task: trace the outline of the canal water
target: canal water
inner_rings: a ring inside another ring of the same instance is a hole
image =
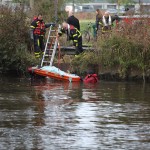
[[[96,84],[72,83],[66,83],[55,81],[48,79],[46,81],[42,80],[32,81],[30,79],[12,78],[1,78],[0,81],[1,86],[0,87],[0,150],[150,150],[150,85],[141,83],[111,82],[101,81]]]

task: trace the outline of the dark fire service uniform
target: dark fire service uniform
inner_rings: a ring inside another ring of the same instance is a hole
[[[79,30],[72,25],[68,25],[68,28],[62,28],[60,32],[59,33],[60,37],[62,34],[62,33],[66,33],[69,38],[69,39],[73,41],[73,44],[76,48],[76,52],[77,56],[78,54],[83,52],[82,43],[82,35]]]
[[[73,15],[68,17],[66,22],[71,25],[72,25],[80,31],[80,24],[78,19]]]
[[[45,46],[44,40],[46,31],[46,28],[50,27],[51,25],[55,26],[54,25],[53,23],[47,24],[45,24],[43,20],[38,20],[38,18],[36,18],[31,24],[30,29],[31,27],[31,39],[35,40],[34,41],[34,49],[35,57],[38,58],[42,55],[40,54],[43,54]]]

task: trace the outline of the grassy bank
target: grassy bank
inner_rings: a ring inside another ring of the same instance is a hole
[[[92,65],[100,66],[98,70],[99,74],[102,72],[108,72],[108,70],[111,72],[115,72],[120,78],[125,79],[131,76],[141,76],[145,82],[146,77],[150,77],[150,28],[148,22],[143,22],[141,21],[140,23],[132,25],[124,24],[124,28],[119,32],[116,32],[116,30],[114,30],[109,34],[99,35],[97,41],[93,43],[94,51],[86,51],[73,61],[74,66],[79,66],[78,68],[82,73],[88,70],[89,66],[94,66]],[[114,68],[114,70],[111,69]]]

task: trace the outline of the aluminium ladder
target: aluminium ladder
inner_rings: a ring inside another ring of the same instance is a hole
[[[58,41],[58,37],[57,35],[58,31],[53,29],[53,27],[51,24],[49,31],[45,47],[43,56],[42,58],[40,67],[47,66],[52,66],[54,59],[58,44],[59,44]],[[60,30],[60,26],[59,24],[58,30]]]

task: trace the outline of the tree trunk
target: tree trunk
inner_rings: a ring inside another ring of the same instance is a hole
[[[34,0],[30,0],[30,7],[32,11],[34,7]]]

